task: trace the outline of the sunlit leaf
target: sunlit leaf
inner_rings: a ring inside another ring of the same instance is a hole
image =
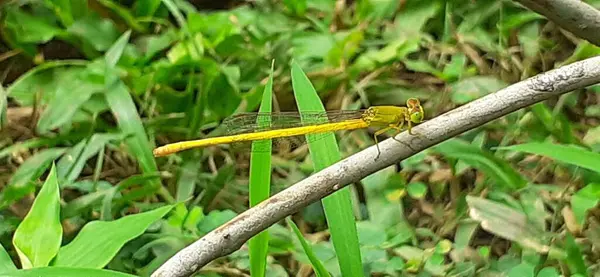
[[[125,243],[139,236],[153,223],[161,218],[169,212],[173,207],[171,204],[151,211],[127,216],[114,221],[93,221],[85,225],[75,238],[68,244],[60,249],[54,262],[54,266],[84,267],[87,268],[103,268],[117,253]]]
[[[63,231],[60,220],[60,202],[59,185],[57,179],[55,166],[53,166],[45,182],[37,196],[30,210],[16,230],[13,239],[13,244],[19,256],[23,269],[47,266],[57,253],[61,244]]]

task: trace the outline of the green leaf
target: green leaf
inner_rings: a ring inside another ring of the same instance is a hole
[[[20,10],[7,5],[6,14],[4,21],[6,28],[12,31],[18,43],[45,43],[49,41],[57,35],[62,33],[62,30],[53,24],[47,21],[48,17],[42,16],[33,16],[27,13],[21,12]]]
[[[238,214],[230,210],[225,210],[221,211],[217,210],[213,210],[201,220],[198,224],[198,230],[204,233],[208,233],[222,225],[232,219]]]
[[[482,228],[489,232],[504,238],[518,243],[541,253],[548,253],[549,247],[544,244],[544,240],[545,234],[529,221],[526,215],[520,211],[515,210],[499,203],[482,198],[467,196],[467,202],[470,208],[470,216],[481,223]]]
[[[161,3],[161,0],[139,0],[134,3],[134,7],[135,15],[138,17],[144,17],[149,16],[147,17],[154,15]]]
[[[410,196],[416,199],[422,199],[426,196],[428,189],[427,185],[421,182],[415,182],[413,183],[409,183],[407,187],[407,191]]]
[[[48,277],[78,277],[82,276],[91,277],[134,277],[137,275],[132,275],[110,270],[90,269],[82,268],[60,267],[42,267],[44,268],[39,268],[24,270],[15,271],[10,273],[10,277],[37,277],[41,276]]]
[[[57,174],[61,181],[66,181],[69,183],[75,181],[83,169],[88,159],[97,154],[108,142],[122,140],[125,136],[121,134],[110,134],[96,133],[88,140],[83,140],[66,152],[57,163]]]
[[[108,222],[104,221],[93,221],[85,225],[75,238],[67,245],[61,248],[56,257],[54,264],[56,266],[81,267],[92,268],[102,268],[108,264],[114,257],[125,243],[141,235],[152,224],[168,213],[174,206],[168,205],[163,207],[146,212],[138,214],[126,216],[117,220]]]
[[[146,135],[146,133],[136,109],[128,89],[122,81],[118,80],[117,82],[113,83],[112,87],[107,88],[105,95],[122,133],[129,135],[125,142],[132,156],[136,158],[141,168],[144,173],[153,173],[157,172],[157,167],[151,152],[151,147]],[[147,194],[151,194],[162,187],[159,180],[153,180],[149,183],[153,186],[144,188]],[[164,193],[161,195],[166,198],[169,202],[173,200],[171,195]]]
[[[363,276],[363,273],[357,233],[356,224],[353,213],[349,187],[345,187],[322,200],[331,234],[332,239],[338,258],[341,270],[343,276]],[[319,171],[340,160],[341,156],[334,134],[330,132],[326,134],[320,134],[318,140],[313,139],[314,135],[306,135],[306,138],[309,143],[309,149],[315,172]],[[326,111],[310,81],[297,63],[293,60],[291,73],[293,88],[298,106],[300,112],[307,111]]]
[[[572,196],[570,201],[572,209],[576,219],[577,223],[581,226],[585,223],[586,215],[588,210],[593,208],[597,205],[600,200],[600,183],[591,183],[586,186],[578,191]]]
[[[522,263],[513,268],[508,272],[507,276],[510,277],[535,277],[534,273],[535,267],[532,265],[526,262],[522,262]]]
[[[422,30],[428,20],[434,17],[437,13],[441,11],[441,2],[433,1],[429,2],[417,1],[409,1],[395,17],[394,24],[394,34],[399,34],[400,37],[407,38],[420,38],[422,35]]]
[[[522,188],[527,184],[527,180],[526,180],[506,162],[487,152],[485,152],[481,149],[460,139],[451,139],[433,148],[444,155],[452,158],[461,160],[470,165],[482,171],[487,175],[492,178],[500,185],[507,189],[517,189]]]
[[[495,92],[507,86],[507,84],[500,80],[494,77],[488,76],[476,76],[472,77],[465,78],[451,85],[451,96],[453,103],[459,104],[463,104],[482,97],[490,93]]]
[[[120,59],[127,44],[129,40],[132,31],[128,31],[121,35],[115,43],[110,48],[105,54],[105,57],[104,55],[106,66],[109,68],[114,68]]]
[[[0,129],[4,129],[5,125],[8,123],[7,112],[8,100],[7,96],[7,92],[1,84],[0,86]]]
[[[81,71],[70,79],[65,79],[56,89],[44,110],[37,124],[37,131],[43,134],[70,122],[73,118],[74,114],[79,110],[84,103],[90,99],[93,94],[101,91],[104,89],[102,77],[95,72],[95,64],[90,64],[86,69]]]
[[[271,167],[272,139],[256,141],[252,142],[252,150],[250,164],[249,189],[249,204],[252,208],[270,196],[271,174],[272,169]],[[268,231],[264,231],[249,240],[249,246],[250,270],[252,276],[265,276],[267,252],[268,252],[268,244],[269,236]],[[264,113],[268,113],[272,111],[272,99],[273,71],[274,61],[273,61],[269,78],[264,90],[260,107],[259,112]],[[270,126],[271,122],[257,119],[257,124],[261,127],[266,127]]]
[[[508,150],[524,152],[546,156],[564,163],[570,164],[588,169],[600,173],[600,154],[586,150],[586,149],[573,145],[565,145],[542,142],[530,143],[496,148],[502,150]]]
[[[47,169],[53,161],[64,153],[66,149],[60,148],[51,148],[39,152],[25,161],[12,176],[7,185],[0,196],[0,206],[4,206],[20,199],[27,194],[34,192],[35,188],[33,181],[40,177]]]
[[[12,260],[10,256],[2,245],[0,243],[0,274],[12,271],[17,270],[17,269]]]
[[[317,257],[312,248],[309,244],[304,238],[301,232],[293,221],[289,218],[285,219],[294,232],[297,238],[301,244],[304,251],[311,263],[316,276],[321,277],[331,276],[329,272],[326,269],[321,262]]]
[[[28,71],[20,77],[8,87],[8,96],[16,101],[22,106],[31,106],[35,103],[43,105],[47,104],[49,100],[53,99],[58,87],[64,86],[64,82],[69,82],[84,70],[89,63],[88,61],[64,60],[62,61],[50,61],[36,67]]]
[[[62,228],[60,220],[60,201],[59,186],[57,179],[55,166],[53,165],[48,177],[37,196],[30,210],[15,232],[13,239],[14,246],[19,256],[23,269],[47,266],[58,251],[62,240]]]
[[[110,20],[102,18],[96,15],[90,15],[76,21],[67,29],[69,33],[80,37],[85,41],[93,48],[98,51],[106,51],[116,41],[119,36],[119,32],[113,22]]]
[[[575,241],[575,240],[571,234],[567,232],[566,235],[566,240],[565,245],[567,253],[566,263],[573,274],[580,274],[583,276],[589,276],[587,273],[587,268],[583,259],[583,255],[580,248]]]
[[[307,0],[284,0],[283,2],[286,7],[293,13],[298,16],[304,16],[307,6]]]
[[[542,269],[541,269],[536,276],[539,277],[559,277],[561,276],[556,268],[550,267],[546,267]]]

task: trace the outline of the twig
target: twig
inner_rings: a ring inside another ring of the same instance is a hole
[[[562,28],[600,47],[600,11],[582,1],[564,0],[515,0],[515,1],[532,10],[546,17]]]
[[[600,56],[571,64],[512,85],[495,93],[486,96],[418,125],[413,130],[420,135],[409,135],[406,131],[395,137],[403,143],[388,139],[380,143],[381,157],[376,161],[377,150],[374,145],[335,164],[303,180],[246,211],[179,252],[153,273],[152,277],[167,276],[189,276],[214,259],[227,255],[237,250],[250,238],[289,215],[351,183],[362,179],[370,174],[394,164],[414,154],[468,130],[535,103],[564,93],[600,82]]]

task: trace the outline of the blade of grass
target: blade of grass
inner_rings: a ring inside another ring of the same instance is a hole
[[[35,191],[35,184],[33,181],[40,177],[52,163],[56,159],[65,153],[66,149],[64,148],[49,148],[51,149],[46,149],[39,152],[25,161],[11,177],[8,183],[0,194],[0,209],[5,207],[20,199],[26,195]]]
[[[524,187],[527,183],[527,180],[515,170],[511,166],[509,163],[496,157],[490,153],[484,151],[476,146],[459,139],[451,139],[434,147],[435,151],[437,151],[448,157],[460,160],[482,171],[488,176],[496,181],[497,184],[509,190],[519,189]]]
[[[271,159],[272,139],[257,141],[252,143],[253,150],[258,148],[262,151],[252,151],[250,165],[249,188],[249,201],[250,207],[255,206],[269,197],[270,193],[271,169]],[[249,252],[251,276],[265,276],[266,268],[266,261],[268,249],[268,242],[269,238],[268,231],[265,230],[249,240]],[[272,64],[269,79],[264,90],[260,107],[259,112],[272,112],[273,62]],[[260,120],[256,122],[261,125],[260,127],[271,125],[267,120],[262,122]]]
[[[336,251],[341,271],[343,276],[364,276],[362,264],[355,219],[353,214],[350,191],[350,187],[345,187],[322,200],[334,247]],[[291,73],[292,77],[292,84],[298,106],[300,112],[307,111],[325,111],[324,107],[319,97],[311,83],[298,64],[293,61]],[[323,169],[341,159],[341,155],[333,132],[326,135],[319,135],[319,140],[311,139],[311,135],[307,135],[307,141],[309,141],[309,150],[313,163],[315,172]]]
[[[574,145],[564,145],[545,142],[534,142],[536,143],[531,143],[495,148],[501,150],[508,150],[517,151],[546,156],[564,163],[570,164],[588,169],[600,173],[600,154],[596,153]]]
[[[8,121],[7,116],[7,93],[3,86],[0,83],[0,130],[2,130],[5,125]]]
[[[127,43],[130,32],[126,32],[107,52],[105,57],[106,65],[106,89],[105,96],[113,114],[118,122],[119,127],[123,133],[130,135],[125,141],[131,152],[132,156],[137,158],[141,168],[144,173],[153,173],[158,171],[154,158],[151,152],[152,148],[148,140],[147,135],[132,98],[127,87],[119,78],[116,71],[116,65]],[[150,187],[145,190],[147,195],[157,192],[169,203],[173,203],[174,199],[161,185],[160,181],[156,180],[151,180]]]
[[[313,267],[314,272],[317,277],[326,277],[331,276],[330,274],[326,269],[321,262],[317,257],[308,242],[304,238],[301,232],[293,221],[289,218],[285,219],[296,235],[302,246],[304,251],[311,263]]]

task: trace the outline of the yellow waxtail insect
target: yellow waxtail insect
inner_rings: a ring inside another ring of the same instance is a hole
[[[336,131],[361,129],[371,127],[381,127],[373,136],[379,152],[378,136],[390,130],[396,130],[394,137],[401,132],[406,123],[409,134],[413,135],[412,126],[423,121],[424,115],[424,110],[417,98],[409,98],[406,103],[406,107],[388,106],[374,106],[365,110],[353,111],[336,111],[305,113],[288,112],[280,113],[245,113],[226,119],[223,123],[236,129],[231,133],[240,133],[226,136],[208,138],[197,140],[179,142],[165,145],[154,149],[153,154],[158,157],[167,155],[192,148],[251,141],[322,133]],[[268,118],[271,127],[262,129],[256,126],[262,117]],[[303,123],[301,119],[308,118],[327,120],[323,123]]]

